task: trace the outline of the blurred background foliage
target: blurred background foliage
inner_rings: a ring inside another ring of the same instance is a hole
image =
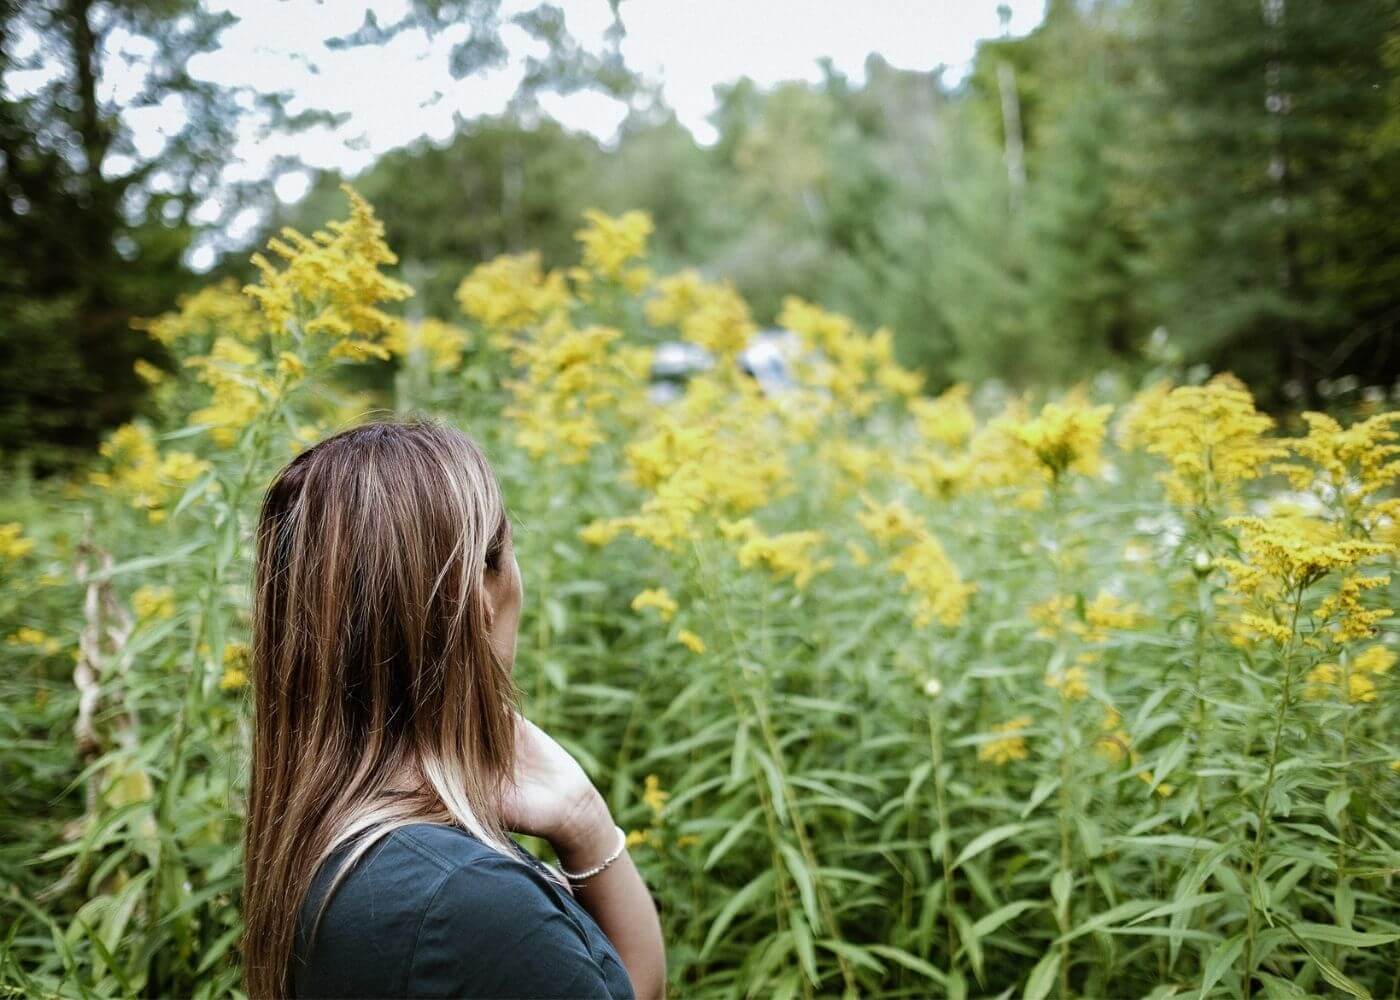
[[[1244,0],[1049,0],[1044,21],[1028,35],[984,41],[965,80],[894,68],[872,53],[859,83],[826,64],[822,81],[763,88],[744,78],[717,89],[716,143],[701,146],[619,52],[627,8],[614,1],[615,28],[601,53],[571,39],[563,10],[546,4],[510,19],[543,44],[504,114],[483,118],[464,108],[452,140],[397,148],[353,180],[381,214],[405,275],[421,292],[409,308],[447,317],[453,288],[473,265],[503,252],[540,248],[548,266],[565,260],[583,208],[644,209],[654,218],[653,260],[731,277],[763,323],[773,322],[783,293],[796,293],[895,333],[900,360],[927,373],[931,390],[961,379],[999,379],[1015,386],[1060,386],[1109,367],[1131,372],[1164,359],[1236,371],[1269,406],[1317,405],[1329,385],[1390,385],[1400,371],[1400,225],[1393,210],[1400,183],[1400,6],[1395,0],[1338,0],[1324,4]],[[231,135],[241,115],[265,114],[274,129],[308,129],[328,116],[286,111],[289,94],[216,86],[190,75],[190,59],[216,47],[229,15],[211,13],[194,0],[0,2],[0,298],[0,363],[7,373],[0,411],[0,448],[43,471],[90,450],[102,432],[141,409],[145,388],[131,367],[153,344],[129,322],[171,308],[179,294],[208,279],[186,266],[190,242],[252,204],[267,220],[250,245],[287,223],[308,231],[336,212],[340,176],[323,175],[297,205],[281,205],[265,181],[226,182]],[[472,26],[451,53],[453,76],[465,77],[506,58],[495,0],[415,0],[398,23],[373,18],[334,46],[383,46],[402,31]],[[563,128],[540,110],[539,95],[592,89],[626,101],[631,110],[611,144]],[[102,36],[119,28],[150,40],[151,88],[120,105],[102,99]],[[173,94],[185,97],[189,124],[149,159],[132,146],[122,114]],[[62,66],[42,90],[19,97],[5,79],[32,66],[14,53],[20,31],[39,34],[46,58]],[[245,276],[247,246],[230,246],[213,274]],[[196,223],[191,211],[217,184],[223,215]]]

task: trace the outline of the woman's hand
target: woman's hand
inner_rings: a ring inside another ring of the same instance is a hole
[[[513,831],[543,838],[549,841],[565,865],[575,870],[587,867],[606,856],[616,835],[606,804],[578,762],[556,741],[537,726],[517,713],[516,718],[516,769],[514,786],[507,788],[502,801],[505,823]]]
[[[582,872],[602,863],[617,846],[614,822],[603,799],[576,760],[540,728],[516,714],[516,781],[503,798],[504,817],[510,829],[549,840],[565,870]],[[624,849],[613,865],[585,882],[569,886],[569,891],[589,912],[616,947],[639,1000],[665,1000],[666,957],[656,905],[629,854]]]

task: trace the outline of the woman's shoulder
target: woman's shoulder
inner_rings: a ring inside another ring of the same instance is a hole
[[[391,855],[408,853],[419,857],[427,864],[443,872],[448,872],[492,858],[502,859],[502,855],[466,830],[443,823],[417,822],[398,827],[383,837],[384,847]],[[525,852],[516,845],[523,859]]]
[[[584,974],[603,957],[584,924],[537,866],[540,862],[517,844],[518,858],[507,857],[462,829],[439,824],[417,823],[397,828],[376,841],[350,869],[331,898],[315,936],[299,968],[298,995],[418,995],[480,991],[482,995],[514,995],[518,986],[537,988],[565,976]],[[336,851],[316,878],[302,914],[304,928],[310,925],[334,870],[346,855]],[[547,963],[573,960],[575,967],[539,968],[541,950]]]
[[[308,924],[339,875],[321,921],[322,930],[344,925],[351,933],[369,932],[370,924],[419,919],[430,909],[440,914],[447,909],[472,912],[500,902],[509,895],[518,906],[554,902],[533,869],[539,860],[516,844],[514,858],[506,856],[463,829],[439,823],[422,822],[400,826],[382,835],[366,834],[372,841],[362,851],[363,839],[342,844],[325,859],[314,878],[303,907],[304,922]]]

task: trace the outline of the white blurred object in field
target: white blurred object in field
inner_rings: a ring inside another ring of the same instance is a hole
[[[736,359],[741,371],[755,379],[764,395],[777,395],[797,385],[794,370],[802,345],[799,337],[793,331],[782,329],[767,329],[754,334]],[[694,375],[714,368],[715,360],[711,352],[695,344],[683,341],[670,341],[657,346],[651,363],[649,397],[658,404],[668,403],[683,394],[687,382]]]

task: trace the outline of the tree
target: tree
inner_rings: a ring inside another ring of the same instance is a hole
[[[144,390],[131,365],[155,347],[130,325],[132,318],[162,312],[196,280],[184,262],[194,239],[213,233],[222,249],[244,251],[220,233],[246,207],[267,217],[276,207],[267,178],[233,182],[225,172],[241,125],[284,132],[345,123],[345,118],[314,109],[292,115],[285,110],[290,94],[211,82],[190,71],[196,56],[218,49],[221,31],[236,21],[230,14],[211,14],[199,0],[0,0],[0,364],[6,372],[6,390],[0,402],[0,454],[28,453],[43,467],[90,448],[104,429],[131,416]],[[614,26],[601,53],[590,52],[571,40],[560,8],[544,3],[512,16],[511,22],[545,44],[544,55],[530,57],[511,114],[538,119],[537,94],[596,87],[625,100],[642,89],[620,55],[621,26],[614,3]],[[405,32],[437,33],[464,24],[469,28],[449,53],[451,71],[459,79],[505,61],[499,0],[410,0],[400,18],[382,25],[370,9],[356,32],[325,40],[329,51],[383,43]],[[130,116],[155,107],[174,123],[158,150],[137,145]],[[502,154],[524,164],[524,149]],[[299,165],[278,161],[275,170]]]
[[[592,199],[601,152],[592,137],[569,132],[547,118],[529,127],[512,117],[499,116],[465,123],[449,143],[439,147],[425,140],[387,154],[352,182],[371,203],[386,226],[386,239],[403,262],[418,293],[413,306],[436,316],[452,316],[457,312],[452,293],[471,266],[500,254],[540,250],[551,264],[574,260],[573,234]],[[308,233],[343,210],[339,173],[319,175],[309,195],[293,209],[272,218],[270,229],[287,223]]]
[[[1056,2],[1035,34],[1042,80],[1038,145],[1027,211],[1032,251],[1028,260],[1029,299],[1035,333],[1030,346],[1041,378],[1069,382],[1089,371],[1132,362],[1149,327],[1136,264],[1141,255],[1139,196],[1128,164],[1129,148],[1147,122],[1134,119],[1131,96],[1138,77],[1130,39],[1117,19],[1119,11]]]
[[[43,442],[51,447],[38,456],[41,466],[55,458],[54,448],[91,445],[102,428],[129,416],[142,391],[131,362],[145,350],[145,337],[129,328],[131,315],[163,308],[187,281],[179,260],[192,234],[191,211],[216,178],[218,150],[231,144],[232,96],[189,75],[190,58],[213,47],[228,17],[207,14],[195,0],[110,3],[97,0],[7,0],[0,7],[0,306],[0,363],[8,386],[0,406],[0,452],[15,452]],[[185,119],[156,154],[137,150],[105,83],[109,68],[132,52],[149,62],[150,72],[125,106],[139,109],[170,101],[183,106]],[[43,80],[26,88],[16,83],[28,76]]]
[[[1285,0],[1150,0],[1144,41],[1152,87],[1145,98],[1160,126],[1151,139],[1148,279],[1168,330],[1192,355],[1263,386],[1287,380],[1295,393],[1310,396],[1317,377],[1347,371],[1392,377],[1400,367],[1392,354],[1381,372],[1369,369],[1381,330],[1366,331],[1368,317],[1395,316],[1400,290],[1369,288],[1365,300],[1356,299],[1357,275],[1376,265],[1394,264],[1395,214],[1380,201],[1395,187],[1396,150],[1376,147],[1375,137],[1386,119],[1392,69],[1385,65],[1384,42],[1394,32],[1395,0],[1337,0],[1324,5]],[[1359,331],[1364,335],[1338,354],[1338,341]],[[1359,244],[1358,235],[1379,225],[1383,231]]]

